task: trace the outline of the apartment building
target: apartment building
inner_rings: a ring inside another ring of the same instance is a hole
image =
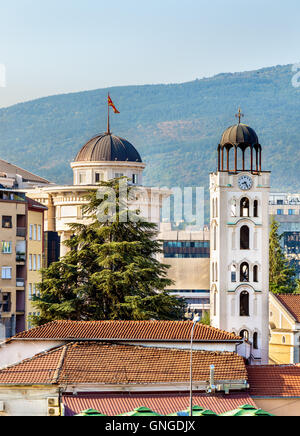
[[[38,314],[33,304],[33,297],[39,293],[38,286],[41,280],[41,268],[45,267],[44,246],[44,214],[47,210],[47,208],[34,200],[27,198],[28,206],[28,221],[27,230],[28,240],[27,261],[28,269],[27,273],[26,296],[26,328],[32,328],[30,317]]]
[[[1,310],[0,315],[3,328],[3,332],[7,337],[18,331],[24,330],[25,326],[25,293],[26,271],[26,257],[27,215],[27,206],[25,194],[13,190],[0,187],[0,241],[1,245],[0,252],[0,298]]]

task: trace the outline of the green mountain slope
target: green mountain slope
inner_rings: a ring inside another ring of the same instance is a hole
[[[257,132],[263,147],[263,169],[273,171],[272,188],[278,190],[300,191],[299,167],[300,163],[300,90],[293,87],[291,81],[293,74],[290,65],[243,73],[226,74],[182,84],[115,87],[109,90],[113,99],[121,114],[112,116],[112,132],[124,137],[134,144],[148,165],[146,172],[146,184],[158,186],[208,186],[208,173],[216,168],[216,150],[223,130],[236,122],[234,116],[240,105],[245,115],[244,122],[252,126]],[[56,182],[69,183],[73,179],[69,165],[79,149],[88,139],[106,128],[106,103],[107,89],[48,97],[0,110],[0,157]]]

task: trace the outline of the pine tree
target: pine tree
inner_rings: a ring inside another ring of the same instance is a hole
[[[269,276],[270,284],[270,291],[275,294],[286,293],[290,294],[295,292],[297,287],[297,282],[295,276],[296,275],[295,268],[291,266],[282,249],[280,242],[282,235],[279,235],[279,224],[274,218],[271,223],[270,240],[270,278]]]
[[[181,319],[184,315],[185,304],[183,300],[170,295],[165,289],[173,283],[166,277],[169,266],[159,262],[157,256],[161,251],[161,244],[157,239],[158,232],[155,224],[142,220],[138,211],[132,211],[127,206],[126,199],[134,197],[136,193],[132,187],[126,187],[124,191],[124,179],[115,179],[108,182],[100,182],[100,188],[103,194],[100,199],[95,190],[87,195],[88,204],[83,208],[83,213],[90,221],[86,224],[74,224],[70,226],[73,236],[66,244],[70,250],[65,257],[42,271],[42,282],[40,286],[40,296],[34,299],[34,305],[41,315],[33,318],[33,324],[40,325],[53,320],[146,320],[153,319],[166,320]]]

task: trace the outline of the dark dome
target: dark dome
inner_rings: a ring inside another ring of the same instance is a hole
[[[228,128],[223,134],[220,144],[221,146],[225,146],[227,144],[237,145],[242,144],[248,144],[252,146],[259,144],[259,140],[257,135],[255,131],[250,127],[244,124],[238,124]]]
[[[84,145],[75,158],[75,162],[93,162],[102,161],[139,162],[143,162],[139,154],[133,145],[124,139],[111,134],[104,133],[96,136],[90,140]]]

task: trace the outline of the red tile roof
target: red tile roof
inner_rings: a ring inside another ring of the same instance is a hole
[[[20,363],[4,369],[0,371],[0,384],[72,384],[76,383],[127,384],[179,383],[188,381],[190,376],[190,352],[183,350],[165,349],[157,348],[84,342],[85,343],[72,343],[35,356]],[[242,381],[247,380],[247,372],[243,358],[234,353],[220,352],[194,351],[194,380],[200,382],[209,381],[210,365],[215,365],[215,381]]]
[[[298,322],[300,322],[300,295],[295,295],[279,294],[281,295],[276,295],[276,296],[279,301],[290,313],[295,319]]]
[[[300,366],[294,365],[268,365],[264,366],[247,366],[250,388],[250,393],[252,396],[263,397],[300,397]]]
[[[13,339],[61,339],[78,340],[82,339],[95,340],[116,340],[171,341],[190,341],[192,327],[193,323],[188,321],[90,321],[86,322],[82,321],[55,321],[28,331],[17,334]],[[195,329],[194,336],[195,341],[228,341],[237,342],[242,340],[234,334],[230,333],[205,325],[198,324]]]
[[[162,415],[166,415],[184,410],[189,407],[189,394],[183,392],[155,393],[110,393],[102,393],[80,394],[78,396],[68,395],[63,395],[63,403],[65,407],[65,416],[72,416],[90,408],[97,410],[108,416],[115,416],[123,413],[127,413],[138,407],[147,407],[156,412]],[[226,395],[219,394],[217,395],[210,395],[199,393],[193,393],[194,404],[213,411],[218,414],[224,413],[236,409],[242,405],[247,404],[257,407],[252,398],[246,393],[241,393]]]

